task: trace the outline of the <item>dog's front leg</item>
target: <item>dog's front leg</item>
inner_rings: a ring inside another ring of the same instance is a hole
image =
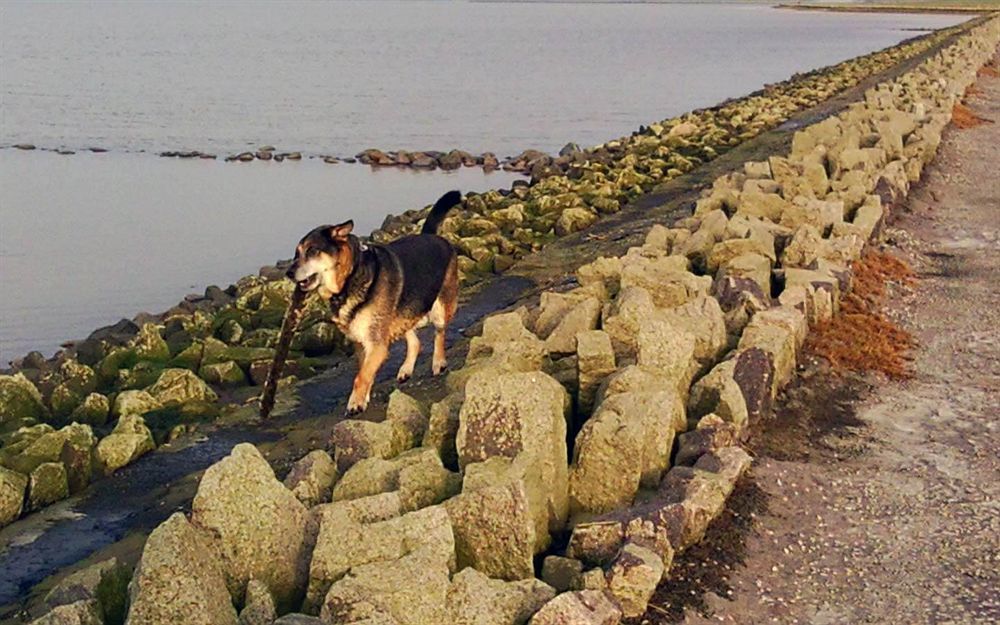
[[[407,349],[404,361],[399,370],[396,378],[398,383],[403,383],[407,381],[412,377],[421,346],[415,330],[411,329],[405,335]]]
[[[355,378],[351,395],[348,402],[348,414],[351,415],[360,413],[366,410],[370,399],[371,389],[376,375],[388,354],[388,349],[386,345],[377,344],[364,347],[363,355],[358,373]]]

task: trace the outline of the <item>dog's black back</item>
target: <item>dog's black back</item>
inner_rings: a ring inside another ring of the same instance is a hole
[[[445,274],[454,252],[449,242],[436,234],[422,234],[404,237],[386,245],[383,249],[394,257],[402,280],[397,307],[401,314],[415,316],[427,314],[441,290],[445,278]],[[380,264],[384,266],[393,260],[379,257]],[[397,275],[386,275],[386,280],[395,281]]]

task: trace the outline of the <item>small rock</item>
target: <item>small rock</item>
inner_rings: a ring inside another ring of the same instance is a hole
[[[284,484],[307,508],[330,501],[333,486],[338,477],[336,466],[329,454],[322,450],[313,450],[295,463],[285,478]]]
[[[50,504],[65,498],[69,495],[69,490],[66,470],[62,463],[55,462],[41,464],[30,473],[29,480],[27,510],[38,510]]]

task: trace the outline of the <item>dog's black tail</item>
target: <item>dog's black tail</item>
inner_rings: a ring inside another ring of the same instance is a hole
[[[421,234],[436,234],[441,223],[447,214],[452,208],[460,203],[462,199],[461,192],[454,190],[443,195],[434,205],[427,217],[422,228]]]

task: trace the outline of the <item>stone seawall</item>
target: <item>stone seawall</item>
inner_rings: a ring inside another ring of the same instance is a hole
[[[795,373],[797,353],[811,328],[837,314],[841,295],[851,290],[851,267],[933,157],[956,103],[1000,42],[1000,19],[992,19],[971,30],[912,70],[874,87],[840,114],[795,132],[790,153],[744,164],[743,171],[721,176],[698,201],[693,215],[671,226],[654,225],[641,246],[579,267],[572,290],[543,292],[533,305],[488,317],[470,347],[464,367],[448,374],[448,397],[427,407],[397,390],[391,397],[384,422],[346,420],[337,425],[329,447],[302,457],[282,483],[254,446],[242,445],[206,472],[188,515],[177,513],[151,533],[129,587],[128,623],[292,623],[429,625],[433,623],[524,624],[612,624],[640,615],[677,554],[700,540],[753,460],[740,443]],[[92,584],[36,622],[100,622],[116,602],[96,590],[112,566],[91,573]]]
[[[0,466],[11,494],[0,517],[0,526],[85,488],[89,482],[117,470],[164,443],[240,412],[240,406],[257,395],[271,358],[291,288],[280,267],[268,266],[224,289],[212,286],[159,315],[141,314],[72,343],[50,360],[35,352],[15,361],[13,375],[0,375]],[[605,221],[624,206],[656,195],[647,192],[784,122],[791,115],[834,96],[875,74],[916,58],[971,27],[972,23],[930,34],[878,52],[796,77],[735,101],[645,126],[632,135],[584,150],[570,150],[559,158],[525,153],[517,165],[532,174],[532,183],[515,184],[512,188],[465,196],[462,207],[446,220],[441,230],[459,251],[464,283],[469,286],[508,269],[518,260],[553,241]],[[285,387],[347,359],[350,351],[319,301],[312,299],[293,346]],[[419,229],[425,209],[389,218],[374,238],[383,242]]]

